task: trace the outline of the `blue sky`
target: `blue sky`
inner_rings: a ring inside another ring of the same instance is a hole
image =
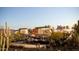
[[[8,25],[12,28],[17,29],[21,27],[33,28],[34,27],[39,26],[50,25],[56,27],[54,26],[61,25],[67,25],[71,26],[72,25],[76,22],[77,22],[77,21],[79,18],[79,8],[77,7],[2,7],[4,8],[0,7],[0,23],[3,24],[5,24],[3,23],[7,21]]]

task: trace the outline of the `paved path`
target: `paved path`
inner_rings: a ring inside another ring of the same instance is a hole
[[[37,44],[38,45],[34,44],[25,44],[15,43],[11,43],[11,46],[21,47],[26,48],[43,48],[47,45],[43,45],[39,44],[41,45]]]

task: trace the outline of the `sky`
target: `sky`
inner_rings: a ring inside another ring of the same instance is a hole
[[[67,25],[72,26],[76,21],[77,23],[77,21],[79,18],[79,8],[77,7],[0,7],[0,24],[2,25],[6,22],[9,24],[7,25],[14,29],[23,28],[23,27],[30,28],[38,27],[39,26],[50,25],[54,27],[56,27],[58,25]]]

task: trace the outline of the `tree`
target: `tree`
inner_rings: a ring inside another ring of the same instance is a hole
[[[14,38],[13,41],[25,40],[29,39],[28,38],[28,36],[24,34],[21,34],[18,30],[16,34],[15,32],[13,35]]]
[[[69,29],[69,26],[67,24],[66,29]]]
[[[62,43],[61,39],[63,39],[64,35],[62,32],[53,32],[50,37],[49,39],[50,41],[49,42],[52,47],[53,45],[57,47]]]
[[[59,26],[57,26],[57,30],[62,30],[63,28],[61,25]]]
[[[77,24],[74,25],[74,33],[73,37],[78,44],[79,42],[79,19],[77,23]]]
[[[59,32],[53,32],[51,35],[51,39],[53,39],[58,40],[63,38],[63,33]]]

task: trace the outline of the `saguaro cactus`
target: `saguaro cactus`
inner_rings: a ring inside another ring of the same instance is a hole
[[[1,50],[4,51],[8,51],[9,47],[9,39],[10,33],[9,35],[10,31],[8,25],[7,27],[7,22],[6,22],[4,27],[0,33],[0,42]]]

